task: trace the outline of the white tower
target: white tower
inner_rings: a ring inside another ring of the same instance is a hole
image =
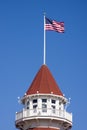
[[[65,108],[68,102],[68,101],[62,93],[57,84],[50,71],[46,65],[42,65],[40,69],[34,79],[31,85],[25,94],[21,99],[21,102],[24,106],[23,110],[20,110],[22,111],[16,113],[16,118],[15,122],[16,128],[20,129],[21,130],[67,130],[71,129],[72,125],[72,114],[67,112]]]

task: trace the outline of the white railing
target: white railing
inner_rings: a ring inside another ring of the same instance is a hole
[[[72,122],[72,113],[69,113],[64,110],[59,110],[45,109],[30,109],[32,110],[27,109],[23,109],[23,111],[17,113],[16,111],[16,121],[27,118],[32,118],[36,116],[39,117],[52,117],[57,118],[64,119],[68,121]]]

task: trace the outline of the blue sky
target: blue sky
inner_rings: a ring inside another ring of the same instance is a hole
[[[87,124],[86,126],[87,120],[86,118],[87,114],[87,100],[86,102],[87,96],[87,0],[76,0],[78,1],[72,0],[53,0],[55,1],[49,0],[8,0],[1,0],[0,3],[0,93],[0,129],[3,130],[7,129],[8,130],[16,130],[15,125],[15,112],[21,110],[22,106],[18,102],[17,96],[22,97],[28,88],[36,74],[39,69],[43,63],[43,14],[45,11],[48,18],[54,19],[58,21],[64,21],[65,25],[65,33],[62,34],[54,32],[47,31],[46,34],[47,52],[46,59],[46,63],[52,73],[60,88],[67,98],[71,97],[71,104],[67,110],[73,113],[73,126],[72,130],[78,130],[87,129]]]

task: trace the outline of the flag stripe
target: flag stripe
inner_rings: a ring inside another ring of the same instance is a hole
[[[64,22],[58,22],[54,20],[49,20],[51,19],[46,18],[45,29],[45,30],[49,30],[58,32],[63,33],[64,31]]]

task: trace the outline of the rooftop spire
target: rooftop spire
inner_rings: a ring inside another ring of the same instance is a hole
[[[63,96],[63,95],[60,89],[52,75],[50,71],[46,65],[42,65],[40,69],[36,75],[32,83],[26,93],[28,95],[32,94],[36,94],[37,92],[40,93],[47,94],[51,94],[52,93],[56,95],[60,95]]]

